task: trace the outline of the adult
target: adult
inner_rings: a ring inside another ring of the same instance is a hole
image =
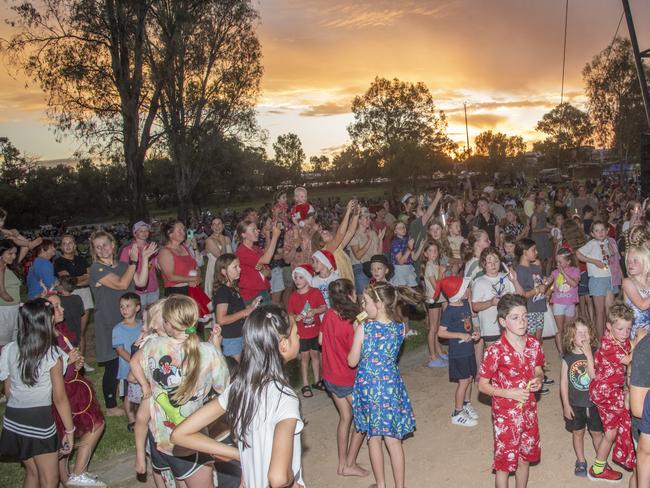
[[[344,216],[340,224],[335,230],[333,226],[322,225],[320,231],[314,234],[312,241],[312,248],[316,249],[327,250],[333,254],[336,262],[336,269],[340,277],[347,279],[354,283],[354,273],[351,260],[349,256],[344,250],[348,245],[355,233],[358,226],[359,216],[357,209],[358,203],[354,200],[349,200]]]
[[[161,248],[158,254],[158,265],[161,271],[163,282],[165,297],[174,294],[188,295],[189,291],[189,286],[199,286],[201,282],[201,278],[198,268],[198,263],[194,255],[185,243],[187,237],[185,225],[179,221],[174,221],[163,226],[163,231],[166,241],[165,245]]]
[[[133,240],[121,249],[119,261],[125,262],[129,262],[129,254],[132,247],[138,248],[138,266],[135,273],[140,273],[143,262],[142,255],[144,250],[149,244],[151,229],[150,225],[143,221],[138,221],[133,225],[132,230]],[[156,270],[156,258],[152,257],[148,263],[149,268],[146,285],[142,287],[136,286],[136,292],[140,298],[141,310],[145,311],[148,306],[159,299],[159,285]]]
[[[356,293],[361,294],[368,285],[369,279],[363,271],[363,263],[369,262],[372,256],[382,252],[382,242],[384,234],[380,236],[371,228],[371,214],[367,208],[363,207],[360,211],[357,229],[349,243],[350,254],[353,270]]]
[[[495,247],[499,248],[500,244],[500,230],[498,220],[491,211],[487,199],[483,197],[480,197],[477,203],[477,214],[474,220],[473,225],[476,230],[482,230],[486,232],[491,243],[494,243]]]
[[[44,239],[34,250],[36,256],[29,269],[27,276],[27,290],[28,300],[33,300],[52,288],[56,282],[52,260],[56,253],[56,249],[54,243],[49,239]]]
[[[232,253],[232,247],[229,239],[224,233],[225,227],[223,221],[219,216],[212,219],[210,228],[212,232],[205,242],[205,254],[207,258],[206,273],[204,283],[204,291],[208,296],[212,296],[213,289],[214,275],[216,261],[221,254]]]
[[[585,184],[580,184],[578,187],[578,195],[571,200],[569,204],[570,206],[570,210],[581,215],[584,207],[588,206],[594,209],[598,209],[598,203],[596,199],[592,196],[587,193],[587,188]]]
[[[0,293],[0,351],[4,345],[15,340],[17,331],[18,323],[20,296],[20,281],[12,268],[17,259],[18,247],[13,241],[3,238],[0,242],[0,268],[3,272],[2,293]]]
[[[516,240],[520,240],[522,238],[527,236],[529,229],[528,225],[524,225],[521,221],[518,215],[514,209],[511,208],[506,211],[503,227],[503,233],[504,237],[510,236]]]
[[[273,226],[270,241],[264,251],[257,246],[260,232],[255,222],[251,220],[244,220],[237,225],[237,235],[241,242],[235,253],[240,262],[241,269],[239,283],[240,293],[246,304],[251,303],[258,296],[262,297],[262,302],[270,303],[270,284],[269,280],[270,274],[269,263],[273,257],[281,229],[278,224]]]
[[[117,376],[119,363],[117,354],[112,346],[112,331],[114,326],[122,320],[120,312],[120,298],[126,292],[135,292],[135,286],[144,286],[148,277],[148,260],[157,250],[157,244],[151,243],[145,248],[142,254],[143,262],[139,273],[136,273],[138,261],[138,250],[134,245],[130,250],[128,263],[118,261],[115,256],[116,250],[116,242],[112,235],[104,231],[95,231],[90,238],[90,244],[93,261],[89,270],[91,290],[95,301],[95,313],[94,317],[96,346],[96,361],[104,367],[102,383],[102,389],[108,416],[119,416],[124,415],[124,410],[117,407],[116,391],[118,383]]]
[[[89,285],[89,265],[88,261],[77,253],[77,248],[75,238],[70,234],[64,234],[61,241],[60,248],[62,254],[54,260],[54,271],[57,277],[69,276],[74,279],[75,287],[73,294],[78,295],[83,302],[84,312],[80,320],[80,328],[79,347],[82,355],[86,355],[86,341],[85,336],[87,328],[89,315],[89,310],[93,309],[94,305]],[[86,367],[87,372],[92,372],[94,368]]]

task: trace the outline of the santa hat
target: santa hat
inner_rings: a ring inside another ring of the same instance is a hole
[[[312,266],[308,264],[302,264],[294,269],[292,273],[292,278],[295,278],[296,275],[302,275],[310,285],[311,285],[314,274],[314,270]]]
[[[337,270],[336,261],[334,255],[330,251],[326,250],[319,250],[313,253],[312,257],[322,263],[327,269],[332,270]]]
[[[403,204],[406,204],[409,199],[413,196],[411,193],[407,193],[401,198],[400,202]]]
[[[434,294],[434,299],[437,299],[441,291],[450,302],[455,302],[460,301],[463,297],[472,279],[458,276],[449,276],[438,281]]]

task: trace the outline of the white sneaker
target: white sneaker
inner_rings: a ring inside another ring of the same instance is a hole
[[[67,485],[71,487],[95,487],[106,488],[107,486],[104,482],[92,477],[87,473],[82,473],[78,475],[72,474],[68,477]]]
[[[85,372],[90,373],[94,372],[95,370],[95,368],[92,368],[89,364],[85,363],[84,364],[84,368]]]
[[[465,427],[473,427],[478,424],[477,420],[470,418],[464,410],[456,415],[451,417],[451,422],[453,425],[457,425]]]
[[[470,402],[468,402],[468,403],[464,405],[463,409],[465,413],[466,413],[468,417],[474,420],[478,420],[479,419],[479,415]]]
[[[413,329],[409,329],[407,333],[404,335],[407,337],[413,336],[417,336],[419,332]]]

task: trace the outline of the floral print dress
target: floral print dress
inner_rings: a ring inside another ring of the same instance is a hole
[[[364,337],[359,364],[352,395],[355,428],[359,432],[367,433],[368,437],[377,436],[385,436],[401,439],[416,429],[412,406],[397,364],[397,357],[404,338],[405,330],[404,324],[395,322],[386,324],[375,320],[364,323]]]

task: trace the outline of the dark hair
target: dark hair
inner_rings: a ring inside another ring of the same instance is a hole
[[[225,286],[234,288],[238,289],[237,283],[230,283],[227,277],[221,272],[224,271],[227,275],[227,269],[234,260],[238,259],[236,255],[231,253],[224,253],[219,256],[216,261],[214,269],[213,286],[214,292],[220,286]]]
[[[490,246],[482,251],[479,257],[479,264],[482,269],[485,270],[485,266],[487,257],[489,255],[493,255],[497,256],[500,261],[502,258],[501,254],[497,248],[493,246]]]
[[[582,209],[582,213],[583,217],[587,212],[594,212],[594,209],[589,205],[585,205]]]
[[[122,294],[120,298],[120,301],[124,300],[127,301],[131,301],[136,305],[141,305],[141,300],[139,295],[133,292],[127,292],[123,294]]]
[[[353,322],[360,311],[359,305],[351,300],[350,296],[355,290],[354,284],[349,279],[337,279],[329,284],[328,288],[331,307],[333,309],[344,319]]]
[[[43,251],[49,250],[50,248],[54,247],[54,242],[50,239],[42,239],[42,241],[39,245],[34,248],[34,255],[37,256]]]
[[[6,219],[8,213],[4,208],[0,208],[0,219]]]
[[[388,283],[384,282],[379,282],[370,285],[366,288],[366,292],[371,299],[376,302],[380,301],[384,304],[387,316],[393,320],[403,322],[406,316],[405,309],[407,305],[416,305],[422,301],[421,293],[407,286],[401,286],[395,287]]]
[[[18,250],[18,246],[12,241],[8,239],[0,239],[0,257],[6,252],[11,250],[12,249],[16,249],[17,252]],[[15,261],[10,267],[15,273],[16,271],[17,267]]]
[[[576,261],[575,256],[569,249],[565,248],[561,248],[557,250],[556,256],[561,256],[569,261],[570,265],[574,267],[578,266],[577,265]]]
[[[515,244],[515,246],[517,241],[516,237],[518,236],[509,235],[506,235],[503,240],[504,240],[504,243]]]
[[[248,432],[257,413],[265,388],[276,388],[283,394],[295,396],[289,382],[284,366],[284,362],[279,350],[280,339],[289,337],[292,327],[287,313],[277,305],[269,304],[258,307],[247,317],[242,330],[244,343],[237,375],[233,379],[230,387],[227,410],[227,419],[231,427],[232,437],[241,441],[244,447],[248,447]],[[277,408],[277,405],[266,405],[270,408]]]
[[[584,231],[577,222],[572,219],[567,219],[563,224],[561,230],[564,238],[574,252],[584,245],[586,242]]]
[[[54,358],[54,352],[53,311],[52,304],[44,298],[37,298],[23,304],[19,310],[19,321],[17,338],[18,354],[18,366],[21,372],[21,381],[28,386],[34,386],[38,380],[38,369],[43,358],[49,354]]]
[[[517,258],[521,258],[524,252],[529,250],[531,248],[536,245],[535,241],[529,238],[523,238],[517,241],[516,249],[515,253]]]
[[[65,275],[67,276],[62,276],[58,278],[59,285],[61,289],[68,293],[72,293],[76,288],[77,278]]]
[[[521,306],[527,309],[527,300],[523,296],[516,294],[508,293],[503,296],[499,301],[497,305],[497,315],[498,319],[505,319],[508,314],[510,313],[513,308]]]

